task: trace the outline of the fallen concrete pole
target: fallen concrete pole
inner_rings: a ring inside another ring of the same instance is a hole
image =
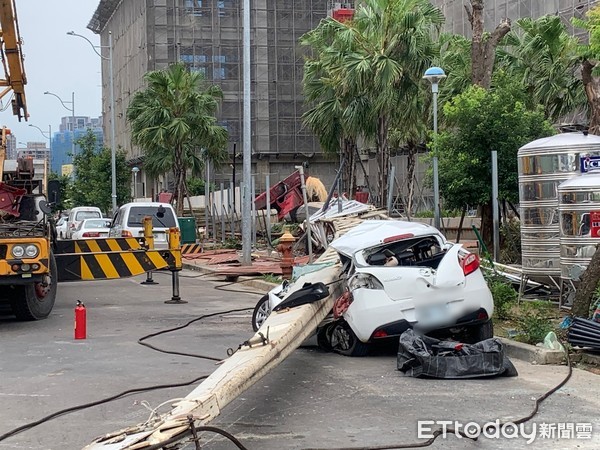
[[[281,362],[315,332],[317,325],[329,314],[335,300],[343,291],[344,284],[336,281],[341,280],[342,270],[337,253],[331,247],[315,262],[320,264],[327,263],[333,264],[314,272],[302,275],[290,288],[288,295],[302,288],[305,283],[321,282],[329,285],[330,295],[319,301],[272,313],[267,319],[258,332],[195,389],[182,400],[176,403],[172,410],[150,423],[139,424],[98,438],[91,444],[85,447],[85,450],[129,450],[142,449],[168,440],[190,429],[188,416],[192,416],[195,426],[205,425],[220,414],[223,408]],[[338,223],[341,234],[361,222],[356,218],[344,218]]]

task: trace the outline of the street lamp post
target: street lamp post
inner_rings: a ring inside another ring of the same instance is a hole
[[[133,196],[134,202],[137,198],[137,175],[140,169],[137,166],[132,168],[133,180]]]
[[[39,130],[42,135],[43,136],[49,140],[49,159],[50,165],[52,168],[52,161],[53,157],[52,150],[52,139],[51,126],[49,123],[48,128],[48,132],[47,136],[46,133],[39,127],[35,125],[31,124],[28,126],[33,127]]]
[[[114,97],[113,62],[113,46],[112,31],[107,32],[109,41],[108,46],[96,46],[85,36],[78,34],[73,31],[68,31],[67,35],[80,37],[88,42],[92,47],[95,53],[102,59],[108,61],[109,65],[109,85],[110,97],[111,119],[111,182],[111,192],[113,213],[117,210],[116,167],[115,129],[115,102]],[[109,52],[109,56],[107,58],[98,52],[97,48],[108,48]]]
[[[437,139],[437,107],[438,83],[446,76],[442,68],[436,67],[431,67],[425,71],[423,78],[430,81],[433,95],[433,118],[434,134]],[[439,184],[438,159],[436,155],[433,156],[433,178],[434,200],[434,226],[438,229],[440,229],[440,203]]]
[[[72,92],[72,101],[63,101],[61,97],[54,93],[45,90],[44,94],[53,96],[57,98],[65,109],[71,112],[72,116],[72,157],[76,156],[75,155],[75,109],[74,105],[75,103],[74,99],[76,93]],[[70,104],[71,108],[67,107],[66,104]]]

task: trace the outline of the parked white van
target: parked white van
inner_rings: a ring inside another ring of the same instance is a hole
[[[72,239],[72,235],[82,221],[86,219],[102,218],[102,211],[97,207],[83,206],[73,208],[70,212],[67,220],[67,224],[65,234],[65,239]]]
[[[178,227],[175,211],[171,205],[167,203],[149,202],[135,202],[122,205],[114,216],[109,233],[109,237],[133,237],[137,238],[143,236],[143,221],[144,217],[148,216],[152,217],[154,240],[155,248],[160,249],[168,248],[168,232],[170,227]]]

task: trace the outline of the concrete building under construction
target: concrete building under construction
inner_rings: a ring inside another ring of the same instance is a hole
[[[127,150],[130,159],[139,164],[140,150],[131,145],[130,131],[125,120],[126,111],[133,95],[143,87],[145,72],[163,69],[175,61],[182,61],[193,70],[203,73],[209,82],[220,85],[225,95],[218,116],[220,123],[228,129],[230,136],[229,152],[234,156],[242,151],[242,1],[226,0],[149,0],[139,1],[101,0],[87,28],[100,35],[103,54],[102,80],[105,136],[110,136],[111,97],[109,93],[109,31],[112,32],[113,48],[114,96],[116,144]],[[272,173],[274,182],[288,175],[293,169],[293,165],[308,160],[312,173],[317,173],[326,183],[334,178],[337,164],[325,159],[314,136],[302,123],[300,118],[304,110],[302,93],[303,61],[304,50],[298,43],[299,37],[316,26],[328,14],[338,14],[342,19],[352,12],[354,1],[334,2],[326,0],[251,0],[251,61],[253,174]],[[524,16],[538,17],[545,14],[560,14],[567,23],[571,17],[580,17],[596,1],[588,0],[485,0],[486,27],[491,29],[505,17],[515,20]],[[446,13],[446,30],[470,36],[470,27],[464,7],[466,0],[433,0]],[[144,197],[152,197],[164,186],[149,181]],[[394,159],[398,166],[397,176],[402,177],[405,164]],[[214,181],[229,181],[231,173],[227,173]],[[263,185],[259,176],[257,187]]]

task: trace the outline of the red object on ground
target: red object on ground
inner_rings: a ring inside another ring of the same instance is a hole
[[[369,193],[367,192],[356,192],[354,198],[355,196],[355,200],[362,203],[368,203]]]
[[[80,301],[78,301],[75,310],[74,335],[74,339],[86,339],[86,309],[84,304]]]
[[[280,182],[272,186],[270,190],[269,198],[271,205],[266,205],[266,192],[260,193],[254,200],[256,210],[272,207],[278,211],[278,219],[282,220],[286,214],[303,204],[303,196],[301,188],[301,180],[299,171],[297,170]]]

